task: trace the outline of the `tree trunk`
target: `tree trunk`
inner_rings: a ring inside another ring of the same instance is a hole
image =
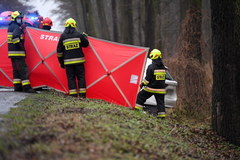
[[[135,0],[132,2],[133,8],[132,10],[133,14],[133,43],[136,45],[141,45],[141,34],[140,19],[140,11],[141,13],[140,2],[142,0]]]
[[[117,19],[117,12],[116,1],[114,0],[112,0],[112,7],[111,5],[112,9],[112,13],[113,25],[113,41],[118,41],[119,37],[118,36],[118,29],[117,24],[118,26]]]
[[[190,0],[180,0],[180,21],[181,21],[185,18],[186,14],[186,12],[190,7]]]
[[[68,17],[73,17],[77,22],[78,29],[87,33],[90,35],[118,42],[150,47],[152,49],[157,48],[164,52],[165,57],[169,57],[175,54],[176,44],[179,35],[180,27],[180,17],[185,17],[185,12],[192,5],[198,4],[201,0],[87,0],[70,0],[70,2],[66,0],[54,0],[61,3],[60,7],[62,12],[56,10],[55,13],[62,13],[60,19],[65,21]]]
[[[140,38],[140,43],[143,47],[144,46],[146,37],[145,30],[145,25],[146,27],[145,22],[145,18],[146,12],[145,10],[146,0],[140,0],[140,11],[139,9],[140,14],[139,12],[140,16],[139,18],[140,24],[139,22],[140,35],[139,40]]]
[[[212,64],[212,36],[211,19],[211,14],[210,1],[208,0],[202,0],[202,33],[202,39],[201,46],[202,54],[202,58],[204,61],[205,62],[210,62],[211,66]]]
[[[154,9],[154,4],[155,6],[154,0],[146,0],[145,9],[145,36],[146,34],[145,39],[145,46],[150,47],[150,50],[155,48],[154,44],[155,36],[155,18],[154,18],[156,14],[155,10]]]
[[[83,12],[83,20],[86,25],[85,24],[86,28],[85,28],[87,33],[91,34],[89,35],[94,35],[98,34],[96,32],[95,24],[96,25],[94,14],[93,6],[92,3],[94,3],[90,0],[89,1],[81,0],[82,7],[83,11],[82,14]]]
[[[240,44],[240,21],[239,17],[240,11],[239,9],[240,3],[239,1],[232,1],[224,0],[220,1],[216,0],[211,0],[212,20],[213,42],[213,79],[212,114],[212,126],[214,130],[220,135],[224,137],[229,140],[232,144],[240,145],[240,81],[239,83],[240,77],[240,56],[239,52]]]
[[[96,3],[97,9],[96,16],[94,16],[99,18],[96,19],[95,17],[95,21],[99,21],[98,25],[94,26],[97,30],[98,27],[100,31],[99,32],[99,37],[102,38],[106,39],[110,39],[109,31],[108,30],[108,26],[106,18],[108,18],[105,13],[104,8],[104,6],[106,2],[105,2],[102,0],[96,0],[95,5]]]
[[[176,52],[176,46],[177,42],[180,32],[181,25],[180,14],[180,9],[181,3],[180,5],[180,0],[174,0],[172,1],[166,0],[160,2],[161,7],[159,10],[160,22],[159,26],[162,28],[158,29],[160,31],[160,35],[157,36],[156,39],[158,41],[157,46],[157,48],[160,48],[165,58],[170,57]]]
[[[72,17],[76,20],[77,24],[77,27],[79,31],[82,31],[87,32],[86,27],[86,25],[83,14],[83,7],[81,1],[77,0],[78,1],[74,0],[69,1],[72,3],[70,4],[73,4],[74,9],[71,11],[73,12],[72,15],[73,15]]]

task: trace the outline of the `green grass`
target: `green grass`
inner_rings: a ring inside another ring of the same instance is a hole
[[[212,132],[207,124],[194,124],[189,121],[183,121],[179,122],[174,111],[168,110],[169,115],[165,120],[157,119],[148,114],[145,114],[131,110],[128,108],[107,103],[100,100],[96,100],[90,99],[80,100],[54,92],[46,92],[41,94],[32,95],[27,98],[18,104],[18,108],[11,109],[10,113],[3,115],[4,120],[0,125],[2,129],[0,132],[0,159],[47,160],[55,159],[66,160],[144,160],[154,160],[165,159],[169,160],[196,159],[210,160],[215,159],[240,159],[240,148],[229,144]]]

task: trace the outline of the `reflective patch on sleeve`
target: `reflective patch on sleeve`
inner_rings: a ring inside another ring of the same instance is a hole
[[[145,78],[142,82],[144,85],[148,85],[149,84],[149,80],[148,82]]]
[[[15,44],[20,42],[20,38],[14,38],[13,40],[12,38],[12,43],[14,43]]]
[[[12,32],[8,32],[8,43],[13,43],[12,40],[12,36],[13,38]]]

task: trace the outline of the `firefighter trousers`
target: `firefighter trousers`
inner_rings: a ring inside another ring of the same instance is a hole
[[[28,77],[28,69],[25,61],[25,57],[20,57],[22,58],[11,58],[12,65],[13,69],[13,78],[14,78],[13,82],[15,91],[22,91],[22,89],[25,89],[26,90],[30,88],[30,83]]]
[[[148,98],[149,98],[153,95],[154,95],[157,103],[157,108],[158,112],[165,112],[164,98],[165,94],[161,94],[151,93],[144,90],[141,90],[138,94],[137,98],[137,102],[136,103],[142,106],[144,106],[144,104]]]
[[[70,91],[70,95],[73,96],[77,96],[79,94],[80,96],[85,97],[86,91],[85,71],[84,65],[82,62],[81,64],[67,65],[66,67],[65,65],[66,71],[68,82],[68,86]]]

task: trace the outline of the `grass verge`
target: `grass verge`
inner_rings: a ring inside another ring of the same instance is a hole
[[[18,104],[18,108],[11,109],[9,113],[3,116],[4,119],[1,124],[0,139],[0,159],[19,159],[30,160],[34,159],[41,160],[51,159],[64,160],[111,160],[115,159],[126,160],[154,160],[165,159],[169,160],[174,159],[201,159],[205,160],[220,159],[240,159],[240,148],[229,144],[219,137],[212,133],[208,125],[204,124],[191,123],[191,121],[177,121],[177,115],[168,111],[169,115],[165,120],[157,119],[148,114],[141,113],[122,107],[97,100],[90,99],[80,100],[54,92],[46,92],[40,94],[32,95],[27,98]]]

